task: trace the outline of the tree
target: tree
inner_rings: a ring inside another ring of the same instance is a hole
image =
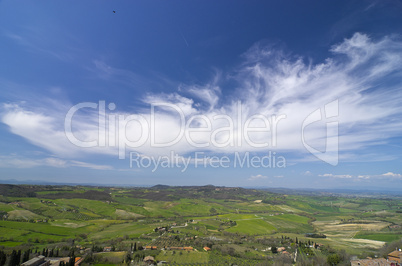
[[[28,250],[27,250],[23,253],[22,262],[25,262],[29,260],[30,250],[29,248]]]
[[[16,262],[18,266],[20,264],[21,256],[21,250],[18,250],[17,255]]]
[[[2,251],[0,249],[0,266],[1,266],[5,265],[6,259],[6,254]]]
[[[14,250],[13,250],[10,256],[9,266],[17,266],[19,261],[17,257],[18,256],[16,251]]]
[[[332,265],[336,265],[340,263],[341,261],[341,257],[337,254],[330,254],[327,258],[327,260],[328,264]]]
[[[129,265],[132,259],[131,255],[129,254],[131,253],[127,253],[126,256],[125,261],[127,265]]]
[[[277,253],[277,248],[274,246],[271,247],[271,252],[273,253]]]
[[[74,256],[70,257],[68,264],[70,266],[74,266],[75,264],[75,256],[73,255]]]

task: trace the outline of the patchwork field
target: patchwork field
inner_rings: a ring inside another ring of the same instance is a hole
[[[59,247],[73,244],[88,247],[99,247],[98,252],[106,246],[111,246],[120,252],[106,253],[98,253],[94,261],[101,261],[104,265],[124,261],[128,245],[155,245],[158,250],[142,251],[133,259],[140,260],[142,255],[155,255],[158,260],[173,263],[244,263],[245,259],[249,265],[257,264],[268,256],[266,248],[272,245],[283,245],[286,240],[290,252],[294,252],[297,240],[310,243],[316,243],[339,250],[346,249],[351,254],[361,254],[365,252],[377,252],[387,243],[402,240],[402,203],[400,199],[354,198],[343,198],[335,195],[315,196],[285,195],[256,190],[250,190],[239,188],[217,188],[212,186],[198,187],[183,187],[125,188],[111,188],[35,186],[14,186],[9,190],[3,186],[0,201],[0,249]],[[198,251],[179,251],[159,250],[171,246],[194,246]],[[214,248],[214,253],[202,251],[205,245]],[[321,251],[307,251],[318,256],[322,256]],[[325,238],[314,238],[308,235],[314,233]]]

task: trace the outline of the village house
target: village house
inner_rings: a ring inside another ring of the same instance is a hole
[[[388,254],[388,259],[389,261],[397,263],[396,265],[401,265],[402,252],[399,248],[399,250],[396,250]]]
[[[192,251],[195,249],[192,247],[169,247],[166,249],[171,250],[183,250]]]
[[[150,256],[146,256],[144,259],[145,260],[143,260],[146,265],[150,265],[154,264],[155,260],[154,257]]]
[[[103,250],[103,252],[110,252],[112,249],[112,247],[104,247]]]
[[[75,264],[73,265],[78,266],[83,262],[84,258],[85,257],[76,257],[75,260]]]

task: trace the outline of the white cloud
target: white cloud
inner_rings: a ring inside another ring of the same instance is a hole
[[[373,175],[353,175],[347,174],[341,175],[329,174],[330,173],[319,175],[317,176],[324,177],[339,178],[344,179],[342,178],[353,179],[362,180],[367,179],[365,180],[372,179],[401,179],[402,177],[402,175],[390,172],[386,172],[388,173]]]
[[[401,178],[402,176],[401,174],[397,174],[392,172],[389,172],[382,174],[382,176],[389,177],[394,177]]]
[[[114,168],[108,165],[100,165],[83,162],[77,161],[72,160],[71,162],[70,160],[70,165],[72,166],[88,168],[98,170],[111,170]]]
[[[269,177],[259,174],[257,175],[251,176],[247,179],[251,181],[257,180],[266,179]]]
[[[326,174],[322,174],[324,175],[319,175],[319,176],[324,177],[328,177],[339,178],[343,178],[341,179],[345,178],[349,178],[347,179],[354,177],[351,175],[342,175]]]
[[[28,158],[15,155],[0,155],[0,168],[29,168],[45,166],[46,167],[64,168],[71,167],[81,167],[93,169],[98,170],[112,170],[113,167],[106,165],[100,165],[94,164],[78,161],[69,160],[65,160],[53,157],[49,157],[45,158],[37,159]]]
[[[218,85],[222,79],[220,74],[204,86],[195,85],[181,86],[179,93],[163,94],[150,94],[143,96],[144,103],[152,104],[156,102],[174,104],[182,110],[184,117],[188,119],[196,115],[201,116],[211,121],[210,131],[214,131],[232,126],[222,116],[230,117],[235,121],[241,120],[243,124],[250,116],[258,114],[270,118],[274,115],[287,115],[277,123],[276,145],[273,146],[273,132],[250,133],[250,139],[257,143],[270,143],[269,147],[263,148],[254,147],[245,141],[241,126],[233,124],[232,131],[224,130],[214,136],[218,146],[211,143],[211,132],[193,132],[191,136],[195,143],[205,143],[205,147],[194,147],[183,137],[172,146],[160,148],[151,147],[149,137],[141,146],[127,145],[127,151],[136,151],[145,155],[167,155],[172,150],[181,155],[201,150],[213,153],[254,152],[264,152],[271,150],[282,152],[293,152],[301,158],[306,158],[307,152],[301,141],[301,127],[304,119],[317,109],[334,100],[339,100],[339,145],[340,151],[350,157],[354,157],[354,152],[387,141],[389,137],[401,136],[402,122],[394,118],[402,116],[402,95],[400,74],[402,76],[402,41],[386,37],[375,42],[366,35],[357,33],[350,38],[332,47],[333,56],[320,63],[306,63],[303,58],[288,56],[267,46],[256,45],[245,54],[246,61],[228,76],[237,83],[237,88],[232,96],[222,93]],[[5,105],[0,120],[8,126],[11,132],[22,137],[31,143],[45,149],[62,158],[73,158],[91,153],[117,155],[118,151],[117,146],[85,148],[80,148],[70,143],[66,137],[63,123],[68,109],[64,106],[56,111],[44,104],[35,106],[26,104]],[[165,108],[159,108],[155,122],[155,136],[158,143],[168,142],[180,134],[182,122],[176,111]],[[73,131],[75,136],[84,141],[96,140],[99,134],[98,127],[98,119],[96,109],[74,115]],[[101,78],[119,80],[133,86],[142,86],[137,75],[127,70],[113,68],[100,61],[95,61],[95,71]],[[126,124],[120,122],[121,129],[118,136],[116,132],[110,132],[109,139],[121,137],[125,130],[129,138],[133,141],[150,135],[137,120]],[[318,122],[307,127],[305,132],[306,142],[313,146],[325,147],[325,123]],[[148,127],[151,121],[149,110],[143,110],[133,114],[121,111],[114,111],[115,117],[132,115],[137,119],[141,118]],[[267,122],[254,119],[252,126],[263,126]],[[194,121],[197,126],[208,126],[203,119]],[[238,116],[238,102],[241,102],[242,115]],[[351,178],[340,174],[337,178]],[[217,114],[222,117],[216,120]]]

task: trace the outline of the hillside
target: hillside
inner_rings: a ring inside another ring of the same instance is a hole
[[[204,245],[214,247],[214,252],[197,258],[202,261],[210,261],[222,259],[227,255],[258,261],[269,255],[274,259],[273,253],[265,251],[268,247],[286,245],[290,254],[294,254],[298,246],[297,242],[316,243],[334,250],[346,250],[350,254],[360,255],[379,251],[385,244],[402,238],[402,203],[400,198],[386,199],[350,197],[346,198],[334,195],[319,196],[287,195],[252,189],[208,186],[190,187],[174,187],[159,185],[148,188],[128,188],[108,187],[0,185],[0,249],[6,250],[15,249],[53,248],[78,244],[83,247],[103,247],[112,245],[118,250],[123,251],[134,242],[144,246],[149,245],[156,246],[157,250],[171,246],[190,246],[202,251]],[[158,255],[163,260],[176,261],[175,254],[165,252]],[[322,249],[315,251],[317,258],[324,255]],[[181,258],[192,262],[192,254],[187,259]]]

